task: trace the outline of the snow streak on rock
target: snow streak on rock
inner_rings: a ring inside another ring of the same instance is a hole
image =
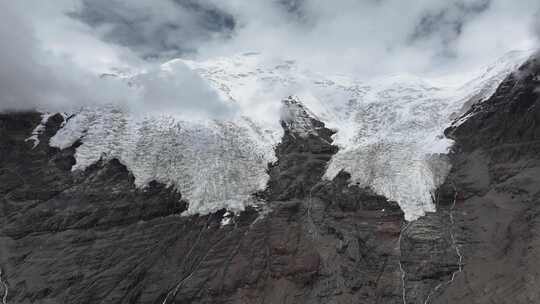
[[[400,252],[399,268],[401,273],[401,278],[402,296],[402,300],[404,304],[407,304],[406,295],[407,297],[406,290],[406,272],[403,266],[401,257],[402,253],[401,248],[401,244],[403,235],[409,227],[411,223],[407,222],[401,229],[398,241],[398,244]]]
[[[4,292],[3,293],[3,296],[0,292],[0,295],[2,300],[2,304],[7,304],[7,300],[9,293],[9,287],[7,283],[7,280],[4,280],[4,276],[2,268],[0,268],[0,291]]]
[[[39,139],[39,135],[45,130],[45,126],[47,122],[51,115],[50,113],[43,113],[42,115],[42,119],[40,123],[32,132],[31,136],[26,139],[26,141],[32,141],[33,143],[33,148],[37,147],[40,143]]]

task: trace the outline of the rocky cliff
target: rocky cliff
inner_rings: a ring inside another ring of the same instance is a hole
[[[465,115],[464,122],[447,130],[445,134],[456,141],[451,157],[453,168],[441,192],[454,192],[455,198],[450,208],[453,215],[452,231],[462,256],[461,266],[462,270],[438,295],[432,303],[540,303],[540,245],[540,89],[540,56],[536,55],[503,82],[491,98],[472,107]]]

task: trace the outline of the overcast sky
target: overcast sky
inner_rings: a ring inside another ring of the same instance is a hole
[[[0,109],[61,108],[112,102],[137,108],[145,108],[151,99],[153,109],[186,111],[202,115],[219,116],[234,112],[234,108],[223,104],[204,82],[188,69],[180,68],[174,76],[157,73],[155,67],[162,62],[178,57],[201,59],[253,51],[298,61],[323,72],[342,72],[365,78],[389,74],[404,73],[433,76],[451,73],[466,73],[489,63],[509,51],[535,48],[540,40],[540,0],[530,0],[307,0],[58,0],[52,1],[19,0],[0,2],[2,48],[0,53]],[[97,77],[102,73],[114,71],[142,71],[149,71],[139,79],[144,85],[135,93],[121,82]]]

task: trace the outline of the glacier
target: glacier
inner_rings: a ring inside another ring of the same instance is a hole
[[[336,131],[333,139],[340,149],[328,166],[325,178],[332,179],[342,170],[350,172],[353,183],[373,188],[376,192],[398,203],[405,213],[406,220],[410,221],[435,210],[433,191],[443,182],[450,168],[445,156],[453,142],[443,136],[443,130],[462,115],[471,103],[489,97],[504,78],[528,58],[530,52],[511,52],[467,82],[455,84],[443,79],[425,79],[410,75],[396,75],[365,81],[349,75],[330,75],[309,70],[293,60],[279,60],[252,53],[201,61],[176,59],[161,65],[162,73],[171,73],[176,65],[185,65],[194,71],[216,91],[224,103],[233,103],[242,110],[239,114],[231,118],[194,120],[168,115],[142,115],[127,112],[114,106],[86,107],[69,114],[69,119],[50,141],[51,146],[63,149],[71,146],[79,140],[82,144],[76,148],[74,170],[83,170],[99,160],[117,158],[134,174],[136,185],[143,188],[153,179],[178,189],[189,203],[187,214],[206,214],[223,208],[236,212],[255,202],[252,194],[264,188],[268,179],[267,164],[275,161],[274,148],[283,133],[279,124],[280,116],[294,114],[283,110],[281,100],[291,95],[310,110],[312,115]],[[308,125],[299,120],[292,126],[298,134],[308,135],[310,131]]]
[[[252,193],[266,185],[267,179],[266,169],[269,162],[274,162],[273,144],[277,135],[257,127],[246,117],[233,122],[211,120],[207,121],[183,121],[171,116],[136,116],[120,110],[113,106],[97,108],[85,108],[76,113],[50,141],[50,145],[62,149],[72,146],[79,139],[82,143],[75,152],[76,163],[71,170],[82,170],[101,160],[117,159],[129,169],[134,176],[136,185],[143,188],[152,180],[177,188],[189,203],[186,215],[211,213],[223,208],[233,211],[242,211],[245,206],[253,203]]]

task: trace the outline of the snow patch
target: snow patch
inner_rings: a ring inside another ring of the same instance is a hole
[[[223,214],[223,216],[221,222],[220,221],[221,226],[225,226],[231,224],[234,216],[235,215],[228,211]]]

